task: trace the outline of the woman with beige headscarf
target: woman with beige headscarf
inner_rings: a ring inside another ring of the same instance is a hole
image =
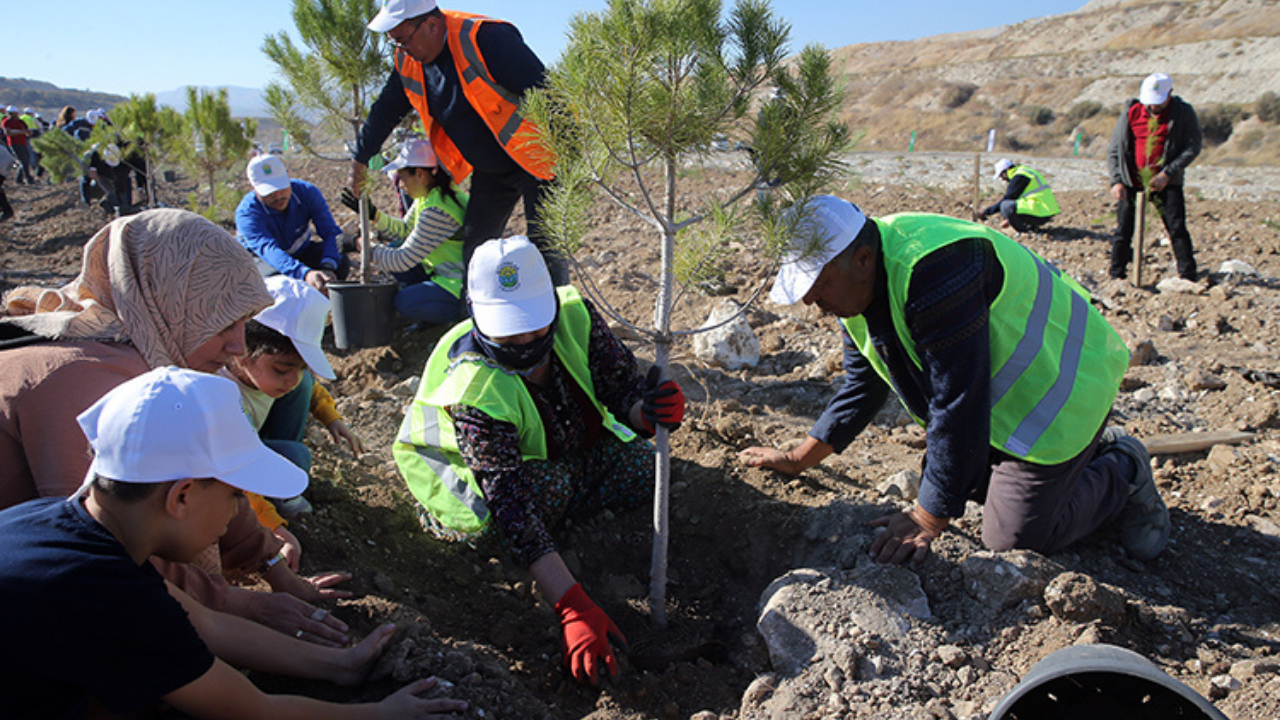
[[[153,368],[170,365],[213,373],[244,352],[244,322],[272,301],[249,253],[228,233],[196,213],[162,208],[112,221],[86,244],[81,274],[62,288],[19,287],[5,295],[0,324],[6,335],[30,333],[28,342],[0,351],[0,485],[0,509],[38,497],[71,495],[83,480],[90,463],[89,447],[74,418],[110,389]],[[278,593],[258,593],[228,586],[218,573],[216,551],[203,570],[185,566],[165,567],[165,575],[210,607],[242,615],[297,636],[328,645],[345,644],[347,626],[303,601],[345,595],[329,587],[347,577],[340,573],[301,579],[282,562],[273,562],[283,544],[261,526],[246,505],[220,541],[221,566],[251,570],[269,568],[263,575]]]

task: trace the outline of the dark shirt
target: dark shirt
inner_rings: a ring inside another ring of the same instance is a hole
[[[482,173],[503,174],[520,171],[520,167],[506,152],[466,98],[451,53],[456,50],[446,45],[435,60],[424,65],[424,92],[433,121],[438,123],[466,160]],[[477,37],[477,45],[494,80],[513,95],[520,97],[529,89],[543,84],[545,68],[513,25],[503,22],[487,22],[482,25]],[[399,73],[393,70],[362,127],[354,155],[355,161],[367,164],[400,122],[413,108],[403,88]]]
[[[83,718],[91,697],[116,714],[133,713],[205,675],[215,659],[196,633],[180,603],[168,593],[163,579],[149,561],[138,566],[111,533],[93,519],[81,505],[61,498],[45,498],[15,506],[0,513],[0,637],[5,645],[0,657],[0,695],[4,718]]]
[[[519,561],[526,565],[557,549],[539,512],[537,498],[520,451],[518,430],[514,424],[497,420],[469,405],[454,405],[446,408],[453,418],[460,454],[482,487],[489,507]],[[544,387],[525,381],[539,412],[545,429],[549,460],[575,455],[591,447],[606,430],[597,411],[554,353],[551,360],[551,380]],[[583,300],[592,321],[588,349],[588,365],[597,399],[621,422],[626,423],[630,408],[640,399],[644,384],[631,351],[615,336],[589,301]]]
[[[981,489],[987,476],[990,427],[989,379],[990,353],[988,326],[989,307],[1003,286],[1003,271],[992,247],[985,239],[964,239],[936,250],[916,264],[903,311],[907,328],[916,345],[922,367],[916,368],[898,337],[891,320],[886,274],[881,260],[874,298],[863,314],[873,346],[888,368],[897,395],[910,412],[926,422],[927,447],[919,503],[927,512],[944,517],[962,516],[966,499]],[[845,380],[809,434],[842,452],[873,418],[890,390],[845,333]]]
[[[1004,196],[997,202],[983,210],[983,216],[988,216],[999,212],[1001,203],[1006,200],[1016,200],[1020,198],[1029,185],[1031,178],[1025,175],[1015,175],[1008,183]]]

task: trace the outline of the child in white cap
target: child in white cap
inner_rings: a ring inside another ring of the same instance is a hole
[[[304,282],[277,275],[264,279],[274,302],[245,325],[246,354],[235,359],[222,373],[239,384],[245,410],[261,438],[268,446],[309,473],[312,454],[303,441],[308,412],[325,426],[335,443],[344,442],[357,457],[364,452],[363,442],[346,424],[336,410],[332,396],[315,379],[315,375],[330,381],[336,377],[320,345],[331,306],[329,299]],[[310,510],[310,504],[300,496],[275,503],[281,514],[288,518]],[[282,530],[282,520],[261,502],[254,502],[260,517],[269,528]],[[290,565],[296,563],[296,556],[290,556]]]
[[[209,610],[165,582],[148,560],[151,556],[185,563],[217,539],[235,513],[242,492],[295,496],[308,482],[303,472],[262,444],[244,420],[235,386],[222,377],[165,366],[121,384],[76,418],[95,454],[83,486],[70,498],[40,498],[0,512],[0,541],[6,549],[0,561],[0,634],[6,645],[0,665],[0,690],[6,717],[85,717],[90,711],[131,716],[162,700],[193,717],[279,718],[284,716],[367,717],[438,717],[427,714],[465,709],[463,701],[419,699],[434,681],[420,680],[387,697],[379,706],[331,705],[300,697],[263,695],[245,676],[214,656],[231,650],[255,670],[359,684],[395,630],[383,625],[358,646],[343,650],[306,643],[245,620]],[[201,637],[214,624],[223,631],[213,648]]]
[[[460,298],[463,273],[462,224],[468,202],[467,194],[454,186],[452,178],[439,161],[429,141],[413,138],[405,142],[395,160],[383,168],[414,202],[402,220],[380,212],[369,203],[369,215],[378,230],[394,239],[391,245],[373,244],[368,251],[371,266],[390,272],[402,285],[394,300],[397,311],[412,320],[436,324],[454,323],[467,315]],[[358,201],[348,188],[343,188],[342,203],[358,213]]]

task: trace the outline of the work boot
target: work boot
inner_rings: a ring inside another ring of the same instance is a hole
[[[1171,525],[1168,510],[1155,484],[1150,462],[1150,456],[1142,442],[1128,434],[1123,428],[1113,426],[1105,429],[1099,443],[1099,454],[1118,451],[1129,457],[1137,468],[1130,481],[1128,501],[1121,515],[1121,543],[1130,557],[1144,561],[1152,559],[1159,555],[1167,545]]]

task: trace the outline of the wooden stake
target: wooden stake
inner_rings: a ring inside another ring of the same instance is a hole
[[[1135,266],[1135,276],[1134,283],[1136,287],[1142,287],[1142,271],[1144,248],[1145,220],[1145,212],[1146,204],[1144,191],[1140,190],[1136,193],[1135,204],[1136,217],[1135,222],[1136,243]]]
[[[980,165],[981,153],[975,153],[974,163],[973,190],[972,219],[975,221],[979,221],[979,208],[978,208],[980,188],[980,175],[981,169]]]
[[[359,202],[359,222],[361,243],[360,248],[360,270],[359,279],[361,284],[367,284],[369,280],[369,253],[370,237],[368,217],[369,198],[367,192],[360,195]]]
[[[1256,437],[1256,433],[1237,431],[1212,431],[1209,432],[1183,433],[1160,435],[1147,438],[1142,441],[1151,455],[1160,455],[1195,452],[1206,450],[1218,444],[1237,444],[1251,440]]]

